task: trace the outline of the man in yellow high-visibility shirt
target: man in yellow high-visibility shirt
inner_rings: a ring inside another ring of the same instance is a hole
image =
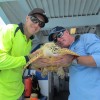
[[[44,10],[39,8],[34,8],[26,17],[26,21],[23,25],[23,23],[18,24],[20,25],[14,24],[9,24],[2,29],[0,31],[0,100],[18,100],[18,98],[22,95],[24,88],[23,82],[22,81],[22,77],[23,67],[29,60],[28,56],[31,50],[31,46],[33,35],[35,35],[39,30],[45,26],[45,23],[48,23],[48,19],[46,15],[45,14]]]

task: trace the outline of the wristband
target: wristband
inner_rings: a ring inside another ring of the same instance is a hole
[[[30,60],[28,56],[25,56],[26,62],[28,62]]]

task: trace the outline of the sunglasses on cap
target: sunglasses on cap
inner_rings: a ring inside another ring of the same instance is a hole
[[[62,31],[57,33],[54,39],[52,40],[56,43],[57,42],[57,38],[61,38],[64,34],[64,32],[65,30]]]
[[[40,21],[36,16],[30,16],[30,20],[34,23],[38,23],[41,28],[43,28],[45,26],[45,22]]]

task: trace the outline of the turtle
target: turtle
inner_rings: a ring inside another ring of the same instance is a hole
[[[29,62],[27,62],[27,63],[24,68],[25,68],[31,64],[33,64],[33,68],[36,69],[40,68],[42,73],[41,76],[44,77],[49,73],[47,72],[56,72],[58,76],[61,76],[59,77],[64,78],[65,74],[63,68],[63,67],[67,67],[71,65],[70,64],[66,65],[67,64],[61,64],[63,63],[60,64],[54,63],[59,60],[60,61],[61,60],[60,55],[66,55],[67,54],[72,55],[76,57],[80,56],[76,53],[72,51],[67,48],[62,48],[58,46],[54,43],[53,42],[49,42],[47,43],[46,43],[42,46],[36,51],[38,53],[34,53],[34,57],[33,55],[29,55],[31,56]],[[44,63],[48,63],[48,66],[44,67],[43,66],[39,66],[38,63],[34,62],[40,58],[43,58],[48,59],[48,62],[44,62]]]

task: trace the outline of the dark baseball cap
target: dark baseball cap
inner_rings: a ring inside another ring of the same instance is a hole
[[[63,27],[61,26],[57,26],[55,27],[54,28],[50,30],[48,39],[49,41],[53,41],[53,36],[52,38],[53,34],[61,32],[67,30]]]
[[[28,16],[34,16],[34,14],[38,14],[44,17],[45,21],[45,23],[48,23],[48,17],[46,15],[45,11],[43,9],[39,8],[36,8],[34,9],[30,12],[29,12]]]

